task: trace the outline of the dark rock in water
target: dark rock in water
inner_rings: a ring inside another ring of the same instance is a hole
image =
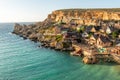
[[[12,33],[13,34],[15,34],[14,30]]]
[[[37,46],[40,47],[41,47],[41,45]]]
[[[22,37],[24,36],[20,34],[19,36]]]
[[[28,39],[26,38],[28,37],[23,37],[24,40]]]
[[[42,43],[41,42],[41,46],[44,46],[46,44]]]
[[[61,49],[55,48],[56,51],[61,51]]]
[[[37,38],[38,39],[36,34],[34,33],[32,34],[28,37],[28,38],[33,41],[37,42]]]
[[[51,49],[55,49],[55,47],[52,47],[50,46]]]

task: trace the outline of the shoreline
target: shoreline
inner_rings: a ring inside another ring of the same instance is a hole
[[[120,35],[119,33],[120,29],[120,18],[116,19],[116,16],[115,19],[117,20],[103,20],[108,18],[104,17],[100,19],[98,17],[91,22],[86,22],[89,19],[82,19],[82,21],[84,21],[85,23],[81,23],[81,19],[80,19],[78,15],[78,18],[73,18],[69,20],[67,20],[66,15],[65,15],[61,17],[59,16],[66,12],[67,13],[73,14],[73,13],[74,12],[69,12],[69,10],[57,10],[59,11],[55,11],[47,16],[49,17],[42,22],[40,22],[33,24],[29,25],[25,25],[15,24],[14,31],[11,33],[18,35],[24,39],[29,39],[32,41],[41,43],[41,46],[45,46],[43,47],[48,48],[54,49],[60,51],[69,51],[70,53],[70,55],[77,56],[82,56],[83,58],[83,62],[86,64],[94,64],[99,63],[100,60],[107,62],[111,62],[110,61],[120,64],[120,46],[117,46],[120,41],[119,39]],[[105,14],[113,16],[113,19],[115,14],[117,17],[118,13],[113,12],[114,16],[108,13],[109,10],[100,12],[98,9],[97,14],[103,13],[103,15]],[[91,11],[88,15],[88,12],[86,9],[85,12],[83,11],[80,12],[85,14],[89,17],[94,17],[89,14],[96,14],[95,12],[96,10]],[[78,13],[75,12],[74,15],[77,14],[79,14],[80,11],[76,12]],[[89,18],[91,19],[89,21],[93,20],[94,19],[93,18]],[[69,14],[68,18],[72,17]],[[55,20],[59,20],[60,21],[55,21]],[[83,16],[82,14],[79,16]],[[59,17],[59,18],[57,17],[58,15]],[[76,10],[72,10],[74,11]],[[93,25],[90,25],[91,24]]]
[[[83,58],[82,62],[86,64],[96,64],[96,63],[100,63],[98,59],[94,57],[94,55],[89,55],[89,53],[87,55],[82,53],[81,55],[80,53],[76,54],[76,52],[74,48],[73,50],[66,50],[66,49],[64,50],[64,49],[57,49],[55,47],[53,47],[48,44],[47,44],[47,42],[41,41],[42,42],[30,39],[28,37],[25,37],[23,35],[20,35],[15,33],[13,31],[12,34],[15,34],[23,38],[23,40],[25,40],[28,39],[34,42],[34,43],[40,42],[42,44],[39,46],[38,47],[42,46],[40,47],[49,48],[57,51],[65,51],[65,52],[69,52],[70,55],[72,55],[72,56],[77,56]],[[109,63],[109,62],[116,62],[114,60],[102,60],[102,62],[106,62]],[[112,56],[109,53],[108,55]],[[93,61],[90,61],[92,59]],[[73,54],[75,52],[75,54]],[[120,64],[119,62],[118,64]],[[90,61],[90,62],[89,62]]]

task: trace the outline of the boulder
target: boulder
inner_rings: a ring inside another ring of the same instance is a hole
[[[51,48],[55,48],[56,44],[56,41],[52,42],[51,41],[50,46]]]
[[[38,39],[36,34],[34,33],[31,34],[31,36],[30,34],[28,38],[33,41],[37,41],[37,39]]]
[[[63,49],[63,45],[62,42],[57,42],[55,46],[56,51],[57,50],[59,50]]]
[[[86,64],[94,64],[98,62],[98,61],[95,56],[86,56],[83,58],[83,62]]]

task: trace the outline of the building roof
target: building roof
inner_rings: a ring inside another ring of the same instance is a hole
[[[87,26],[85,30],[86,32],[90,32],[93,26]]]
[[[120,46],[120,43],[116,45],[116,46]]]
[[[98,34],[93,34],[90,38],[90,39],[97,40],[99,36]]]
[[[101,41],[105,43],[110,42],[110,39],[106,36],[101,35],[99,38],[101,39]]]
[[[95,28],[98,32],[101,28],[101,26],[95,26]]]

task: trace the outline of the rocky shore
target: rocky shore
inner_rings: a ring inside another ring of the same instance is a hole
[[[41,44],[41,46],[48,47],[49,47],[56,50],[66,51],[70,51],[71,56],[72,55],[79,56],[83,57],[83,62],[87,64],[91,64],[98,63],[100,60],[101,59],[108,62],[109,61],[113,61],[119,63],[120,65],[119,61],[118,62],[114,59],[116,55],[118,59],[117,60],[119,60],[120,51],[119,45],[120,43],[120,10],[119,8],[117,9],[72,9],[60,10],[54,11],[50,14],[48,16],[43,22],[38,22],[34,24],[28,25],[21,25],[16,23],[14,27],[13,33],[22,37],[25,39],[29,39],[35,42],[40,42]],[[118,47],[117,50],[114,50],[116,46]],[[111,47],[112,49],[114,51],[111,51]],[[99,54],[99,58],[98,56]],[[114,54],[114,58],[113,56]]]

